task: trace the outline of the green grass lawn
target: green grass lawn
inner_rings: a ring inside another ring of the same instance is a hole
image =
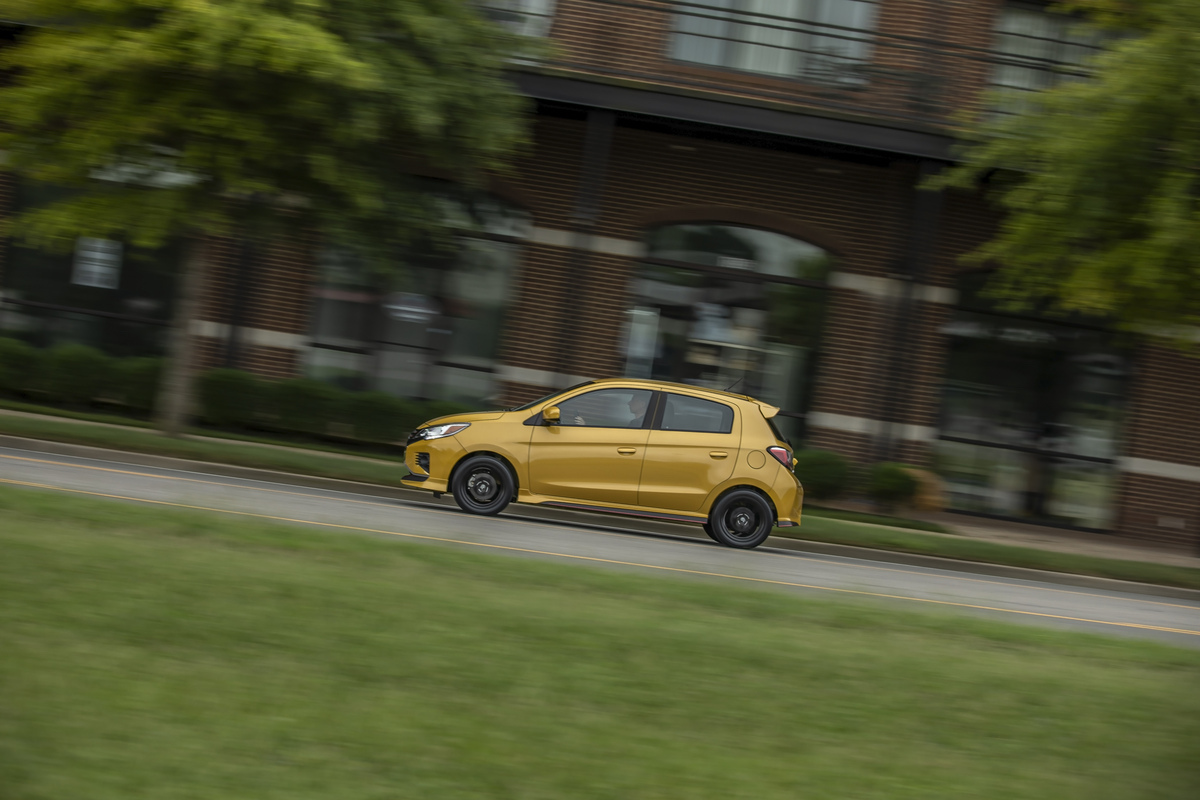
[[[0,798],[337,800],[341,798],[809,798],[1004,798],[1196,798],[1200,779],[1200,653],[1160,645],[1007,625],[955,615],[891,611],[876,604],[834,603],[714,585],[477,554],[386,539],[280,526],[0,487]]]

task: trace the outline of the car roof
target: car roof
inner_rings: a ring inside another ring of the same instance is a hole
[[[589,385],[602,386],[600,385],[616,384],[624,386],[637,386],[652,389],[681,389],[699,393],[721,396],[772,408],[774,407],[769,404],[746,395],[737,394],[722,390],[688,384],[636,378],[608,378],[593,380]]]

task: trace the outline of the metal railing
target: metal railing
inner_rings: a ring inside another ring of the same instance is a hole
[[[987,21],[986,47],[947,42],[950,32],[932,24],[925,35],[911,36],[877,29],[875,13],[859,15],[871,24],[858,28],[833,22],[755,12],[699,0],[560,0],[553,25],[544,26],[557,46],[557,53],[540,63],[543,67],[590,74],[615,80],[641,82],[693,92],[698,91],[861,114],[920,125],[948,126],[959,110],[989,106],[987,90],[1004,89],[1019,94],[1088,73],[1083,65],[1035,53],[1052,49],[1078,55],[1079,49],[1038,47],[1040,42],[1076,44],[1037,35],[998,31],[996,18]],[[1037,85],[1012,85],[1013,74],[1035,76]],[[856,0],[865,7],[875,5],[868,0]]]

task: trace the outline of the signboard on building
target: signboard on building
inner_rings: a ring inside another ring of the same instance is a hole
[[[122,259],[122,246],[120,242],[90,237],[78,237],[76,246],[72,282],[78,285],[107,289],[117,289],[119,285]]]

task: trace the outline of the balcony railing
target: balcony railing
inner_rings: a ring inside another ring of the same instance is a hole
[[[970,36],[957,32],[962,20],[943,18],[914,36],[882,28],[878,0],[827,0],[823,2],[736,0],[559,0],[551,35],[557,47],[555,54],[541,64],[559,71],[585,73],[623,83],[640,83],[692,93],[703,92],[777,104],[804,106],[895,121],[921,127],[949,125],[957,111],[984,105],[987,90],[1001,88],[1018,92],[1040,89],[1066,77],[1085,76],[1081,58],[1097,46],[1060,27],[1051,39],[1035,28],[1013,27],[1006,16],[980,20],[977,6]],[[791,13],[775,14],[754,10],[767,7]],[[550,31],[549,16],[541,23]]]

